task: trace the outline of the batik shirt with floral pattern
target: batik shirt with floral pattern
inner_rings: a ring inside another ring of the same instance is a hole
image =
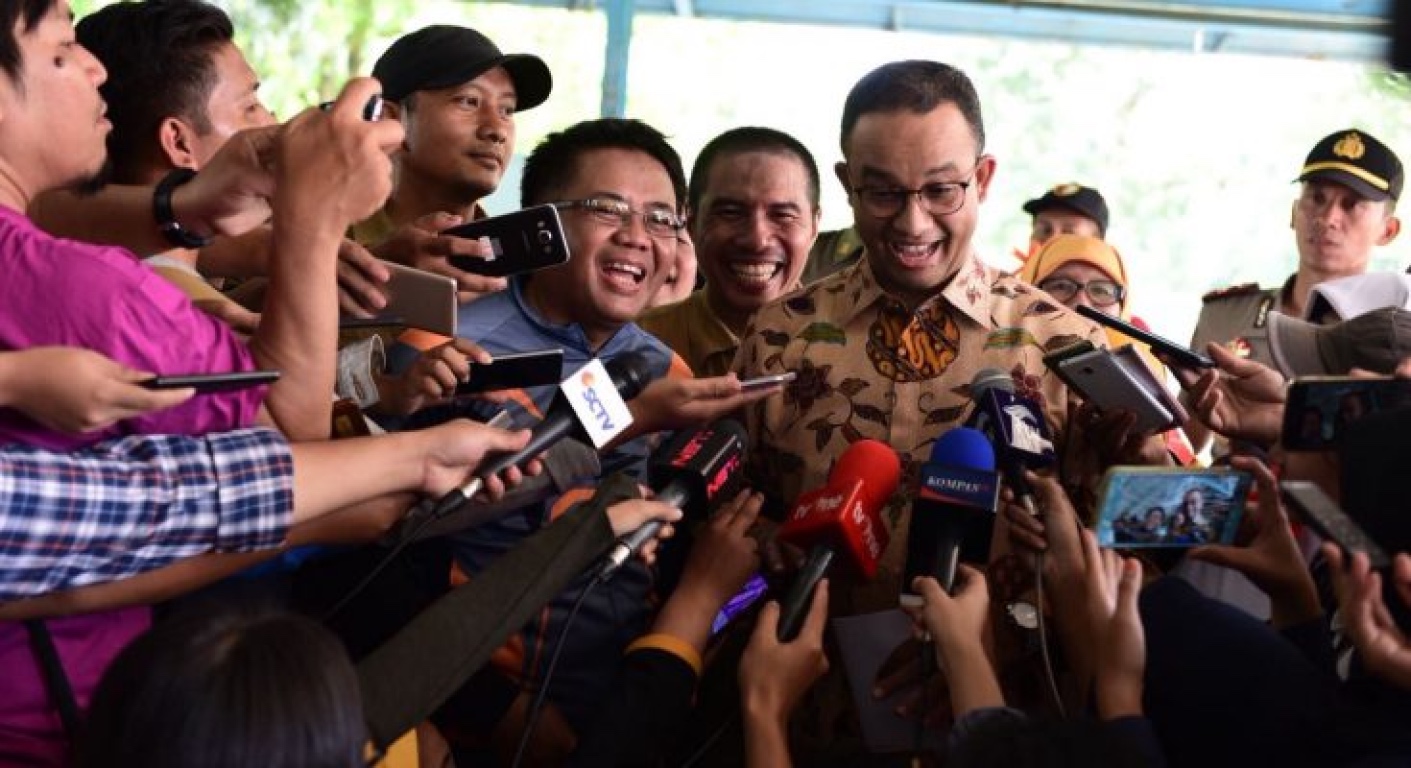
[[[800,492],[822,486],[836,458],[854,441],[870,437],[891,445],[903,459],[904,477],[884,516],[892,533],[874,584],[836,594],[840,614],[894,607],[905,556],[909,491],[918,466],[928,458],[934,441],[944,432],[963,423],[972,409],[969,383],[979,370],[993,368],[1011,372],[1017,393],[1039,403],[1060,444],[1067,417],[1069,394],[1063,383],[1043,366],[1043,354],[1086,339],[1102,347],[1106,340],[1100,329],[1038,290],[971,257],[941,292],[912,311],[878,285],[867,260],[762,308],[745,334],[733,367],[741,379],[793,370],[798,376],[781,395],[762,400],[747,411],[747,428],[752,440],[749,463],[751,481],[790,504]]]

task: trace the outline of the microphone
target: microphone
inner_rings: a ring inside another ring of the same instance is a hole
[[[918,576],[933,576],[948,593],[952,590],[958,562],[984,562],[988,556],[999,492],[999,475],[995,471],[995,455],[992,445],[982,432],[968,427],[957,427],[945,433],[935,442],[929,459],[920,469],[917,493],[913,501],[908,531],[907,554],[900,603],[903,607],[920,607],[923,602],[920,595],[912,591],[912,583]]]
[[[1041,409],[1034,402],[1015,393],[1013,380],[1010,373],[987,367],[976,373],[971,382],[971,396],[977,406],[965,426],[976,429],[985,435],[994,447],[1004,483],[1013,490],[1016,498],[1031,516],[1037,516],[1038,512],[1032,489],[1023,476],[1024,468],[1038,468],[1050,465],[1055,461],[1054,446]]]
[[[891,447],[877,440],[864,439],[852,443],[839,458],[823,488],[800,495],[790,515],[777,532],[779,541],[811,550],[807,561],[796,577],[782,603],[778,634],[780,642],[792,641],[800,631],[815,587],[837,554],[842,553],[851,570],[867,580],[875,576],[879,559],[889,540],[889,534],[879,517],[882,507],[895,490],[901,475],[900,459]]]
[[[532,459],[550,445],[567,436],[588,440],[598,447],[607,440],[596,439],[605,429],[619,431],[627,425],[620,414],[615,424],[593,370],[598,367],[594,361],[565,380],[543,419],[532,428],[528,444],[520,450],[499,456],[482,464],[479,473],[463,486],[448,493],[440,499],[432,513],[432,518],[440,518],[461,506],[480,491],[486,478]],[[612,359],[604,366],[615,392],[623,401],[635,398],[651,379],[650,364],[644,354],[633,352]],[[589,413],[597,420],[589,426],[580,420],[579,413]]]
[[[679,433],[656,453],[649,469],[655,500],[680,509],[688,516],[702,517],[710,504],[733,489],[742,468],[747,446],[746,432],[738,422],[729,419],[691,431]],[[598,569],[597,578],[606,581],[633,555],[655,536],[663,524],[661,520],[653,520],[619,539]]]

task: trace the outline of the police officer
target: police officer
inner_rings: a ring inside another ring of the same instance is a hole
[[[1399,234],[1400,224],[1394,209],[1403,187],[1403,166],[1397,155],[1375,137],[1358,129],[1344,129],[1321,139],[1308,155],[1297,181],[1301,182],[1300,194],[1292,206],[1291,223],[1299,256],[1298,270],[1278,288],[1264,290],[1253,282],[1206,293],[1191,345],[1198,350],[1212,341],[1229,346],[1234,352],[1272,366],[1273,362],[1268,343],[1268,314],[1272,309],[1293,317],[1302,317],[1312,287],[1327,280],[1365,273],[1374,247],[1388,244]]]
[[[1104,239],[1109,221],[1109,212],[1105,199],[1097,189],[1074,183],[1065,183],[1054,186],[1039,198],[1030,200],[1024,204],[1023,210],[1032,216],[1030,240],[1030,254],[1058,234],[1075,234]]]

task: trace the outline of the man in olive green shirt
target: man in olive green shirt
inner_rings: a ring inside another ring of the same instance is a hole
[[[691,232],[706,286],[683,301],[645,313],[638,324],[667,344],[702,378],[728,373],[741,337],[757,309],[798,287],[810,247],[817,234],[819,218],[819,173],[813,157],[801,143],[786,134],[769,128],[743,127],[722,133],[703,148],[692,170],[688,193]]]

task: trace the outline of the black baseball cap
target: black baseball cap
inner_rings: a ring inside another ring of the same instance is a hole
[[[1109,220],[1109,211],[1104,198],[1098,190],[1075,183],[1066,183],[1055,186],[1040,197],[1024,203],[1023,210],[1031,215],[1036,215],[1041,212],[1056,209],[1062,209],[1077,213],[1090,219],[1098,225],[1099,232],[1105,235]]]
[[[372,75],[382,83],[384,97],[398,103],[413,92],[458,86],[497,66],[505,68],[514,84],[517,98],[516,111],[524,111],[545,102],[552,89],[552,76],[547,66],[539,57],[529,54],[505,54],[490,40],[476,30],[452,25],[433,25],[405,35],[394,42],[374,65]]]
[[[1363,197],[1375,201],[1398,200],[1403,188],[1404,174],[1402,163],[1393,151],[1369,133],[1355,129],[1345,129],[1329,135],[1318,142],[1307,157],[1297,181],[1322,180],[1331,181],[1347,186]]]

